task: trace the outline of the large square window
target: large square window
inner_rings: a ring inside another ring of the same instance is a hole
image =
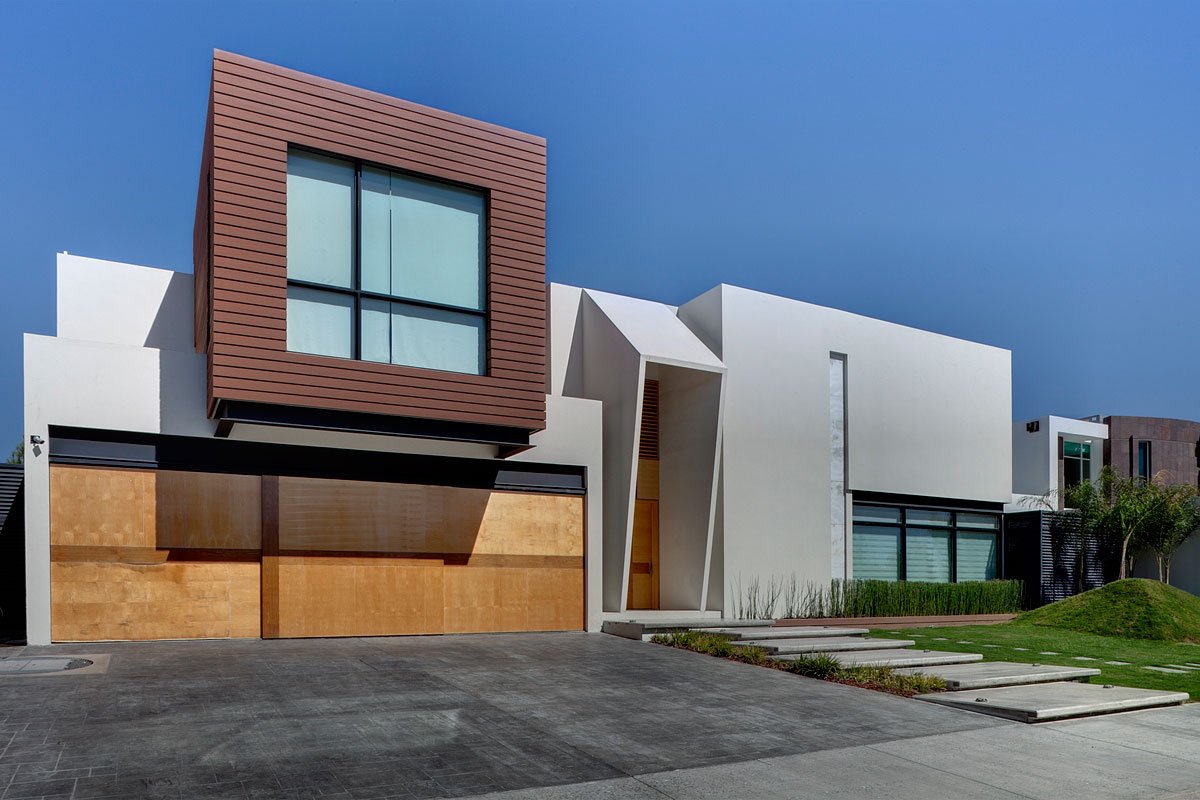
[[[486,373],[485,243],[486,239],[486,196],[480,191],[293,149],[288,154],[287,207],[288,290],[287,347],[292,351],[472,374]]]

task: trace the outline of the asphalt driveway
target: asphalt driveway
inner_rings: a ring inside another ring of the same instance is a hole
[[[903,797],[906,775],[916,796],[997,796],[1039,796],[1037,791],[1010,793],[1004,768],[983,778],[924,760],[974,748],[972,758],[1040,757],[1054,736],[1056,757],[1087,763],[1069,752],[1075,746],[1109,760],[1126,754],[1104,754],[1104,736],[1052,731],[664,648],[597,634],[510,634],[436,637],[73,645],[0,652],[4,655],[111,653],[107,673],[0,679],[0,797],[341,798],[451,797],[520,790],[514,797],[829,797],[837,786],[868,797],[874,784],[893,797]],[[1175,708],[1188,716],[1155,763],[1146,736],[1137,755],[1154,769],[1153,792],[1110,796],[1155,796],[1200,785],[1199,715]],[[1090,796],[1107,796],[1099,785]]]

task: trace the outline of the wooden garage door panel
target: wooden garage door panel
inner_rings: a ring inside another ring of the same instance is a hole
[[[205,563],[175,562],[153,565],[111,563],[51,563],[51,602],[52,640],[61,641],[142,640],[190,638],[245,638],[260,636],[259,585],[258,563]]]
[[[261,478],[257,476],[173,471],[160,471],[155,474],[155,490],[156,544],[160,547],[242,549],[261,549]]]
[[[566,556],[579,557],[583,555],[583,497],[495,491],[490,494],[482,520],[474,532],[462,525],[447,532],[446,553]]]
[[[445,633],[458,633],[520,631],[580,630],[583,626],[583,572],[581,568],[537,568],[481,567],[446,565],[445,570]]]
[[[97,468],[53,466],[50,471],[51,504],[50,508],[51,540],[52,545],[135,547],[154,547],[155,493],[155,473],[148,471],[96,469]]]
[[[375,482],[280,477],[279,481],[280,503],[280,548],[284,550],[425,553],[435,554],[445,552],[444,539],[447,531],[477,531],[487,506],[489,492],[482,490]]]
[[[280,477],[279,482],[279,636],[395,635],[420,633],[582,629],[583,625],[583,497],[354,481]]]
[[[443,590],[441,561],[429,559],[330,557],[297,557],[281,556],[279,560],[279,637],[399,635],[442,633]]]

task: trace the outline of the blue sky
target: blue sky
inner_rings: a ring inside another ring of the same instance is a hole
[[[679,303],[720,282],[729,282],[1012,349],[1014,416],[1109,413],[1200,418],[1200,372],[1193,368],[1200,272],[1200,4],[1157,2],[602,2],[8,2],[0,12],[0,450],[21,437],[21,332],[54,333],[54,253],[58,251],[191,271],[191,231],[212,48],[228,50],[545,136],[549,142],[548,272],[550,279]]]

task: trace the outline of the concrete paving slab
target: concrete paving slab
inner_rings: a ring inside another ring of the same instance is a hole
[[[927,737],[903,742],[890,742],[865,748],[894,754],[934,771],[968,777],[992,787],[1001,787],[1025,797],[1041,800],[1063,800],[1067,798],[1147,800],[1196,789],[1198,771],[1195,761],[1175,759],[1151,746],[1144,748],[1135,731],[1129,730],[1123,742],[1111,743],[1081,738],[1063,730],[1061,726],[1081,724],[1095,720],[1121,721],[1151,713],[1184,714],[1185,708],[1171,708],[1156,712],[1143,712],[1032,726],[1013,724],[985,731]],[[889,793],[874,796],[891,798],[897,796]],[[1195,725],[1196,716],[1188,719]]]
[[[841,627],[796,627],[760,627],[711,629],[711,632],[732,635],[742,640],[785,639],[803,639],[854,636],[863,636],[869,633],[869,629],[865,628]]]
[[[1132,662],[1116,661],[1105,661],[1104,663],[1108,665],[1121,666],[1128,665]]]
[[[981,662],[938,666],[898,669],[897,673],[910,675],[920,673],[942,678],[946,681],[948,690],[964,690],[1074,680],[1093,677],[1101,674],[1100,670],[1095,668],[1046,665],[1035,666],[1029,664],[1010,662]]]
[[[1122,687],[1109,687],[1093,684],[1067,683],[1054,682],[1022,686],[1014,686],[919,695],[915,699],[1024,722],[1037,722],[1181,704],[1189,699],[1186,693]]]
[[[1144,669],[1159,672],[1173,674],[1188,674],[1187,670],[1156,666],[1145,666]]]
[[[931,666],[947,664],[961,664],[981,661],[981,654],[911,649],[886,649],[888,650],[849,651],[835,652],[827,654],[834,657],[844,666],[901,668],[906,667]],[[782,656],[783,659],[805,657],[802,655],[795,656]]]
[[[602,623],[602,632],[636,640],[643,639],[646,635],[692,629],[757,627],[764,627],[764,620],[757,620],[686,618],[646,618],[648,619],[606,620]]]
[[[913,640],[848,637],[824,637],[813,639],[778,639],[770,640],[762,639],[733,642],[734,646],[761,647],[769,653],[780,654],[791,654],[848,651],[900,649],[915,645]]]

